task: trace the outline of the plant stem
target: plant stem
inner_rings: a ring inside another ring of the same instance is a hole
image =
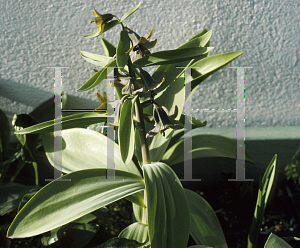
[[[23,168],[26,163],[25,161],[22,161],[22,163],[18,165],[17,169],[13,176],[11,177],[10,182],[14,182],[16,178],[19,174],[20,172]]]
[[[149,164],[151,162],[150,157],[149,149],[146,137],[146,133],[144,120],[143,115],[143,111],[138,97],[135,103],[135,107],[136,115],[137,125],[140,129],[138,130],[139,134],[141,148],[143,161],[143,165]],[[148,224],[147,199],[147,193],[145,189],[144,191],[144,202],[145,208],[143,208],[143,212],[142,223]]]
[[[140,142],[142,155],[143,163],[143,165],[149,164],[151,163],[149,149],[146,137],[146,132],[143,114],[143,110],[138,96],[135,102],[135,111],[137,123]],[[143,214],[142,221],[143,223],[148,224],[148,220],[147,201],[147,193],[145,189],[144,191],[144,202],[145,208],[143,208]],[[128,61],[129,74],[134,80],[135,76],[135,73],[133,69],[132,64],[130,57],[129,56]],[[131,91],[131,85],[130,87],[130,93]]]
[[[146,137],[145,123],[144,122],[143,113],[142,108],[138,97],[135,103],[135,108],[137,124],[140,129],[138,130],[139,134],[141,148],[143,161],[143,165],[149,164],[151,162],[150,157],[149,149]]]

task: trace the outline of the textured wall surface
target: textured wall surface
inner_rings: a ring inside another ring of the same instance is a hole
[[[300,98],[299,82],[300,70],[299,56],[300,24],[299,19],[300,1],[263,0],[247,1],[212,0],[213,1],[181,0],[172,1],[145,0],[139,10],[124,22],[142,36],[154,28],[153,38],[159,39],[153,51],[175,49],[204,28],[213,30],[211,45],[215,47],[210,55],[234,51],[246,51],[243,55],[229,65],[232,66],[252,66],[254,69],[245,69],[246,126],[256,127],[261,126],[299,126]],[[52,96],[54,91],[54,70],[46,69],[46,66],[70,66],[70,69],[63,69],[63,89],[69,96],[68,108],[95,108],[99,106],[95,93],[104,89],[104,84],[89,91],[76,93],[76,90],[92,76],[94,66],[85,61],[79,54],[79,50],[100,54],[104,54],[99,38],[87,39],[81,37],[97,29],[95,25],[88,22],[93,19],[92,10],[93,4],[100,13],[112,13],[120,17],[140,1],[119,0],[84,1],[78,0],[67,1],[57,0],[48,1],[40,0],[31,1],[1,0],[0,5],[2,25],[0,25],[1,56],[0,79],[0,107],[12,118],[13,113],[28,113],[41,103]],[[201,84],[193,98],[193,108],[222,108],[236,108],[236,69],[230,69],[228,65]],[[201,120],[207,119],[209,127],[235,127],[235,113],[194,113]],[[104,38],[117,45],[120,27],[118,26],[104,34]]]

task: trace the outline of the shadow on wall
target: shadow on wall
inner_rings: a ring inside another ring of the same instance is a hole
[[[10,79],[6,79],[0,78],[0,101],[1,105],[0,107],[5,113],[9,119],[10,124],[14,114],[19,114],[24,113],[28,114],[41,104],[53,97],[53,112],[54,110],[54,93],[47,91],[43,90],[42,88],[38,88],[18,83]],[[100,104],[95,95],[95,101],[84,98],[81,98],[77,96],[69,95],[67,97],[67,103],[65,107],[67,109],[94,109],[101,105]],[[74,112],[69,114],[75,114]]]

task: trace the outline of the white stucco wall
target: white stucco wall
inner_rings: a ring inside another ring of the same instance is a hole
[[[210,54],[216,54],[234,51],[245,51],[244,55],[232,62],[229,66],[252,66],[254,69],[246,69],[245,83],[246,87],[246,127],[275,126],[300,126],[300,94],[299,83],[300,69],[299,56],[300,24],[299,19],[300,1],[282,0],[267,1],[262,0],[250,1],[240,1],[218,0],[207,1],[189,0],[153,0],[145,0],[139,10],[124,22],[142,36],[154,28],[153,38],[158,38],[157,46],[151,51],[174,49],[205,28],[214,30],[210,44],[216,48]],[[104,85],[85,92],[77,93],[76,90],[92,76],[94,66],[85,61],[79,54],[79,50],[100,54],[104,54],[99,39],[86,39],[81,37],[97,29],[95,25],[88,22],[93,19],[92,10],[93,4],[100,13],[112,13],[120,17],[140,1],[119,0],[83,1],[79,0],[65,1],[61,0],[47,1],[40,0],[30,1],[0,0],[1,23],[0,28],[1,53],[0,82],[0,106],[12,119],[13,113],[28,113],[41,103],[53,95],[53,71],[44,67],[49,66],[68,66],[72,68],[63,70],[63,89],[69,96],[68,108],[95,108],[99,106],[95,93],[102,90]],[[206,108],[236,108],[236,70],[227,67],[203,82],[193,98],[193,107],[201,109]],[[207,120],[209,127],[235,127],[235,113],[198,113],[194,115],[201,120]],[[117,45],[120,28],[118,26],[103,35],[104,38]]]

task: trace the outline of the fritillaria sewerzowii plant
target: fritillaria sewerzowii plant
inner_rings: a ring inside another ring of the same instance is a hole
[[[123,230],[118,236],[97,247],[139,247],[166,248],[186,248],[190,234],[199,247],[227,247],[223,232],[216,216],[209,204],[199,195],[188,189],[184,189],[171,166],[184,161],[184,115],[183,111],[186,98],[184,78],[186,68],[191,68],[193,89],[190,94],[193,94],[202,81],[244,53],[239,51],[209,56],[210,51],[214,48],[209,46],[212,31],[203,30],[178,48],[174,50],[151,52],[158,41],[152,38],[154,30],[144,36],[140,36],[123,22],[141,6],[141,2],[121,18],[109,13],[101,14],[94,8],[94,23],[99,28],[84,38],[96,38],[112,28],[120,27],[119,43],[116,48],[104,38],[100,38],[106,56],[80,51],[84,59],[93,64],[102,66],[86,83],[81,86],[78,92],[89,90],[104,82],[109,78],[108,91],[115,90],[119,100],[111,99],[108,92],[96,93],[101,104],[95,111],[71,115],[61,118],[63,146],[61,153],[61,166],[54,159],[53,127],[55,123],[51,121],[41,123],[19,130],[17,134],[32,134],[41,133],[44,148],[49,162],[63,173],[62,177],[52,181],[36,193],[19,212],[8,230],[7,237],[12,238],[25,238],[48,232],[42,239],[43,244],[50,245],[58,241],[63,233],[75,229],[88,231],[89,235],[83,235],[82,240],[89,240],[76,246],[84,247],[100,227],[88,223],[95,218],[95,212],[116,201],[124,198],[132,202],[135,222]],[[193,158],[221,156],[236,158],[236,141],[218,135],[204,136],[198,134],[191,137],[198,142],[193,143]],[[190,118],[193,129],[201,128],[207,124],[194,118]],[[109,137],[109,130],[113,130],[118,127],[118,143]],[[114,163],[114,177],[109,179],[107,165]],[[94,131],[90,127],[96,123],[101,123],[102,127],[100,132]],[[147,67],[159,65],[151,76],[147,71]],[[246,152],[246,160],[253,162],[250,156]],[[79,127],[90,125],[88,129]]]

